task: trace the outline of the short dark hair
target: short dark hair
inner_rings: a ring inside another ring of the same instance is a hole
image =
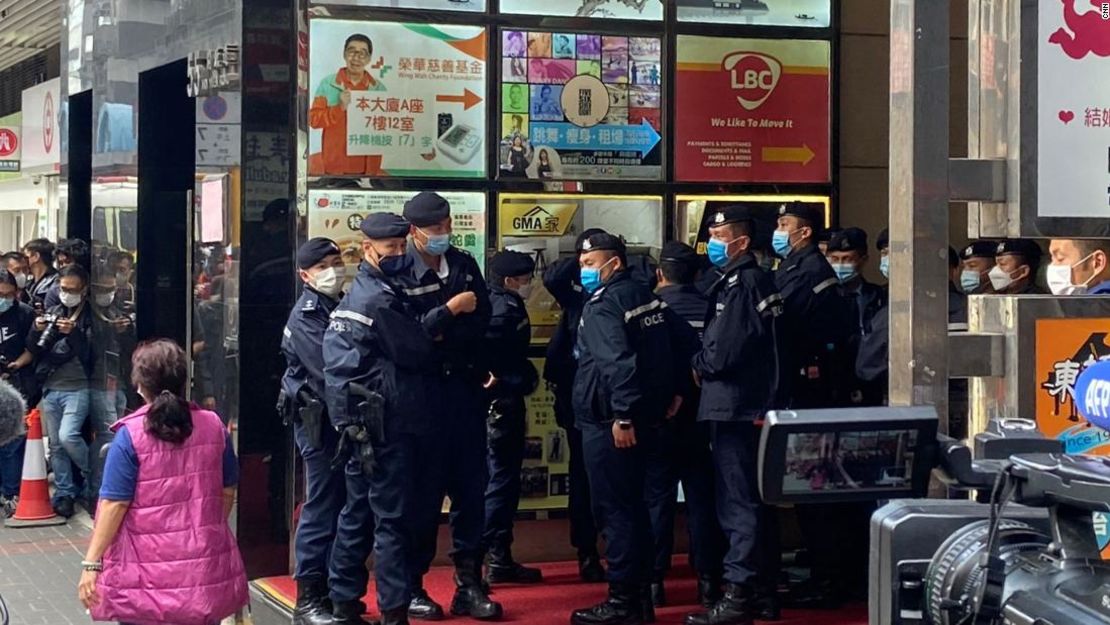
[[[24,263],[28,262],[27,256],[18,251],[12,251],[4,254],[0,256],[0,260],[2,260],[5,265],[13,260],[20,261],[18,262]]]
[[[64,267],[58,272],[59,280],[66,277],[75,277],[81,280],[83,285],[89,285],[89,273],[83,266],[75,263]]]
[[[88,243],[81,239],[77,238],[62,239],[57,243],[55,255],[63,254],[69,257],[72,261],[83,265],[88,266],[90,257],[90,249]]]
[[[691,263],[669,262],[664,261],[660,263],[659,268],[664,278],[669,282],[681,285],[686,285],[694,283],[697,273],[698,267]]]
[[[13,274],[4,267],[0,267],[0,283],[9,285],[18,288],[16,280]]]
[[[151,405],[144,420],[145,430],[157,439],[179,445],[191,436],[193,429],[191,409],[184,397],[187,380],[187,360],[183,349],[175,342],[164,338],[142,343],[133,351],[131,382],[153,396],[149,398]]]
[[[109,265],[114,265],[125,259],[130,264],[134,265],[134,258],[130,253],[124,250],[112,251],[108,258]]]
[[[352,42],[362,42],[367,45],[369,53],[373,54],[373,44],[370,38],[363,34],[353,34],[346,39],[344,45],[344,52]]]
[[[44,238],[38,238],[27,242],[22,249],[29,253],[37,254],[42,262],[48,265],[52,265],[54,260],[55,246],[52,242]]]
[[[953,269],[957,268],[960,264],[960,259],[958,254],[953,247],[949,246],[948,249],[948,261],[949,269]]]
[[[1100,250],[1110,257],[1110,240],[1104,239],[1077,239],[1072,241],[1078,250],[1082,259]]]

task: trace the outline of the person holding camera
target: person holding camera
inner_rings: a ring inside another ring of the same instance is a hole
[[[0,268],[0,379],[5,380],[20,394],[25,402],[37,401],[37,392],[33,372],[31,368],[32,357],[27,348],[27,338],[33,324],[34,315],[31,307],[18,301],[19,290],[15,276],[6,269]],[[0,514],[8,518],[14,513],[21,484],[25,436],[15,436],[0,446]]]
[[[54,472],[55,490],[52,503],[57,514],[67,518],[73,516],[75,500],[82,496],[85,478],[90,471],[88,446],[80,433],[90,409],[90,380],[94,364],[94,352],[92,348],[92,312],[87,302],[89,275],[83,267],[73,263],[58,273],[59,303],[37,318],[28,340],[30,351],[38,360],[36,373],[45,382],[41,408],[49,439],[51,466]]]

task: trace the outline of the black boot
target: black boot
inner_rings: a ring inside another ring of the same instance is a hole
[[[643,618],[643,593],[640,586],[617,583],[610,583],[608,599],[599,604],[573,612],[570,621],[572,625],[640,625],[645,622]]]
[[[457,560],[455,578],[457,588],[450,607],[451,613],[456,616],[467,616],[479,620],[493,620],[502,617],[502,608],[500,604],[490,599],[481,579],[481,566],[480,561],[467,558]]]
[[[347,601],[335,603],[333,607],[332,619],[328,622],[334,625],[366,625],[370,624],[379,625],[376,621],[365,621],[362,617],[366,610],[365,605],[360,601]]]
[[[721,583],[720,578],[713,576],[699,576],[697,588],[698,603],[705,608],[712,608],[722,598]]]
[[[381,625],[409,625],[408,614],[408,610],[403,607],[390,610],[386,610],[382,612],[382,616]]]
[[[600,557],[596,552],[592,554],[579,554],[579,570],[581,581],[589,583],[599,583],[605,581],[605,571],[601,563]]]
[[[542,573],[539,569],[524,566],[514,561],[509,548],[495,548],[490,551],[485,579],[487,584],[511,583],[524,584],[534,584],[542,582],[543,578]]]
[[[444,616],[443,608],[431,598],[423,588],[418,586],[414,591],[407,612],[408,616],[413,619],[429,621],[435,621],[442,620]]]
[[[781,619],[781,606],[778,594],[777,588],[758,588],[755,593],[755,600],[756,619],[762,621],[777,621]]]
[[[333,617],[326,603],[326,585],[321,593],[321,583],[317,580],[297,580],[297,600],[293,616],[292,625],[332,625]]]
[[[686,616],[684,625],[752,625],[754,621],[754,604],[751,589],[746,586],[729,583],[722,599],[706,612],[693,613]]]
[[[656,583],[642,585],[640,589],[640,599],[641,619],[643,623],[655,623],[655,597]],[[663,582],[659,582],[660,589]]]
[[[666,604],[666,594],[664,582],[662,579],[658,579],[650,584],[650,595],[651,605],[654,607],[664,607]]]

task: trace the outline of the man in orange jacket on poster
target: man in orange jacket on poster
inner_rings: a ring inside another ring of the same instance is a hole
[[[368,36],[360,34],[354,34],[346,39],[343,51],[345,66],[332,75],[326,76],[317,87],[309,113],[309,124],[311,128],[322,130],[322,140],[321,153],[312,155],[309,164],[309,175],[374,175],[381,174],[382,155],[368,155],[348,156],[347,151],[347,108],[350,104],[352,91],[385,91],[384,84],[372,77],[367,70],[372,58],[373,44]]]

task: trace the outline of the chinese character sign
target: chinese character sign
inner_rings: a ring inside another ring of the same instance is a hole
[[[364,217],[373,212],[393,212],[401,215],[405,202],[413,196],[413,192],[344,190],[313,190],[308,193],[308,237],[326,237],[336,241],[341,248],[344,260],[349,267],[348,277],[353,279],[355,268],[361,260],[361,246],[362,236],[359,228]],[[486,196],[479,192],[440,192],[450,204],[453,230],[451,237],[452,245],[471,254],[484,272],[486,247]]]
[[[562,16],[569,17],[586,17],[616,19],[630,19],[659,21],[663,19],[663,0],[501,0],[500,5],[501,13],[511,13],[537,15],[548,17]]]
[[[1037,213],[1042,217],[1110,218],[1110,81],[1104,77],[1110,76],[1110,20],[1104,19],[1096,2],[1045,2],[1038,3],[1037,104]]]
[[[660,138],[662,101],[661,39],[646,37],[630,37],[560,32],[507,30],[500,31],[502,57],[500,171],[501,178],[564,179],[656,179],[660,178],[663,146]]]
[[[1087,367],[1110,355],[1110,319],[1041,319],[1036,321],[1036,418],[1039,428],[1044,435],[1064,440],[1067,453],[1087,453],[1110,454],[1110,432],[1093,426],[1080,415],[1080,402],[1084,399],[1077,396],[1076,385],[1080,375]]]
[[[828,27],[831,23],[831,0],[676,0],[678,20],[695,22],[758,25],[788,26],[818,28]]]
[[[675,176],[680,180],[712,182],[805,183],[830,182],[830,45],[829,41],[734,39],[679,35],[677,43]]]
[[[310,23],[310,84],[313,89],[309,114],[310,137],[309,176],[387,176],[484,178],[485,172],[486,30],[475,26],[413,24],[314,19]]]

